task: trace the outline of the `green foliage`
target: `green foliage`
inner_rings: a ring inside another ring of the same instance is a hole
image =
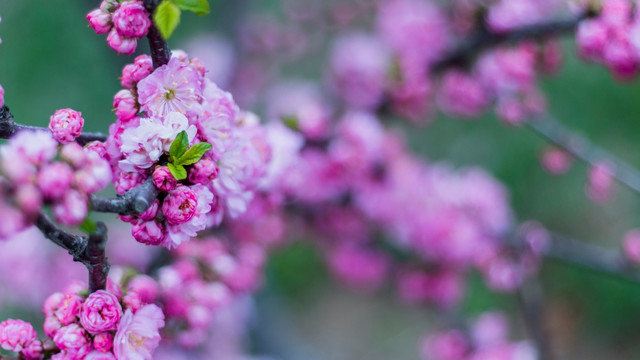
[[[170,158],[170,162],[167,164],[170,171],[174,177],[178,180],[186,179],[187,173],[184,166],[192,165],[198,162],[212,147],[209,143],[203,142],[196,144],[189,149],[189,144],[188,135],[185,130],[177,135],[170,148],[169,154]]]
[[[97,229],[97,225],[91,218],[87,217],[79,227],[80,230],[85,233],[89,235],[93,234]]]
[[[204,155],[208,151],[213,148],[211,144],[204,142],[196,144],[178,158],[175,164],[180,165],[191,165],[197,163]]]
[[[155,24],[163,37],[163,38],[168,39],[171,37],[180,22],[181,11],[179,7],[170,0],[164,0],[157,8],[155,13],[153,17]]]
[[[185,131],[181,131],[176,137],[171,145],[169,153],[172,162],[176,163],[176,160],[183,156],[187,151],[189,144],[188,135]]]
[[[187,178],[187,173],[185,168],[181,165],[175,165],[171,163],[168,163],[167,165],[172,175],[178,180],[183,180]]]
[[[193,11],[196,15],[200,16],[208,14],[210,11],[210,6],[207,0],[174,0],[175,5],[181,9],[187,11]]]

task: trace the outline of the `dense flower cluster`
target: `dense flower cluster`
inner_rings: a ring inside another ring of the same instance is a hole
[[[128,289],[124,293],[120,287],[109,280],[106,290],[100,290],[88,295],[85,285],[75,282],[71,284],[62,292],[58,292],[49,296],[43,307],[45,318],[43,329],[49,339],[44,343],[37,339],[37,335],[31,325],[19,320],[8,320],[0,324],[0,346],[6,350],[20,353],[27,359],[42,359],[46,356],[51,359],[88,359],[92,360],[119,359],[142,359],[151,360],[154,351],[160,341],[160,329],[164,327],[164,315],[161,309],[155,305],[144,302],[144,294],[137,293],[137,289]]]
[[[3,179],[2,186],[2,212],[4,220],[0,229],[0,238],[6,239],[31,225],[43,205],[51,205],[55,220],[64,225],[76,226],[84,221],[89,211],[89,196],[101,190],[111,182],[111,172],[108,164],[101,156],[101,147],[94,143],[84,148],[76,143],[63,144],[58,152],[58,144],[51,135],[45,132],[25,130],[20,132],[0,148],[1,167]],[[78,128],[77,118],[62,116],[59,110],[52,120],[52,131],[64,140],[72,139]],[[69,118],[76,123],[68,123]]]
[[[509,326],[507,317],[503,313],[493,312],[485,312],[473,324],[468,333],[460,330],[448,330],[431,334],[425,337],[421,345],[421,351],[423,359],[428,360],[487,360],[492,359],[515,360],[534,360],[538,358],[538,354],[533,344],[527,341],[513,342],[508,339]]]
[[[189,61],[185,53],[175,52],[169,63],[152,72],[151,61],[148,56],[141,55],[123,69],[122,84],[127,88],[116,93],[114,104],[118,120],[110,128],[110,136],[106,143],[107,153],[115,179],[116,191],[122,193],[149,180],[162,192],[161,198],[144,213],[137,216],[121,217],[133,225],[132,232],[137,241],[151,245],[162,245],[173,249],[206,228],[220,224],[225,214],[234,217],[245,211],[246,207],[270,157],[270,150],[263,138],[261,127],[256,117],[239,109],[229,94],[204,77],[205,69],[196,58]]]
[[[137,44],[137,40],[145,36],[152,23],[142,1],[136,0],[127,0],[123,1],[113,0],[103,0],[100,7],[88,13],[87,18],[90,25],[98,35],[108,33],[107,40],[109,46],[117,52],[129,55],[136,51]]]

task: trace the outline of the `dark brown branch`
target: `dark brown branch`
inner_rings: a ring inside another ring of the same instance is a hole
[[[49,132],[49,128],[25,125],[16,123],[12,114],[7,106],[0,107],[0,138],[5,140],[9,138],[19,131],[24,130],[45,131]],[[99,141],[103,142],[107,140],[107,135],[100,133],[93,133],[85,132],[75,140],[82,145],[85,145],[93,141]]]
[[[166,64],[170,61],[171,53],[167,43],[156,26],[153,24],[149,29],[147,36],[154,68],[157,68]],[[158,0],[144,0],[144,4],[151,17],[153,23],[153,16],[158,5]]]
[[[584,13],[568,19],[558,20],[554,20],[547,22],[528,26],[524,26],[505,33],[491,33],[483,23],[465,42],[438,61],[431,66],[431,72],[434,74],[440,73],[445,70],[452,67],[469,67],[478,55],[487,50],[505,44],[515,43],[525,40],[542,40],[551,37],[573,32],[579,23],[585,19],[594,15],[591,13]]]
[[[640,171],[608,152],[592,144],[585,138],[573,132],[555,120],[549,117],[540,117],[530,121],[525,125],[535,133],[552,143],[563,149],[578,159],[592,166],[602,161],[606,161],[612,165],[612,176],[616,181],[625,186],[637,194],[640,194]]]
[[[157,189],[153,183],[151,178],[150,178],[141,185],[130,190],[123,195],[115,198],[109,199],[102,198],[95,196],[91,196],[91,208],[93,211],[107,213],[115,213],[123,215],[135,215],[146,211],[157,198],[159,193]]]
[[[110,268],[105,253],[107,237],[107,227],[102,223],[98,223],[96,231],[88,237],[69,234],[60,229],[44,212],[40,212],[35,223],[36,227],[50,240],[57,245],[68,251],[72,256],[74,261],[79,262],[85,265],[89,272],[89,290],[91,293],[105,288],[107,276]]]

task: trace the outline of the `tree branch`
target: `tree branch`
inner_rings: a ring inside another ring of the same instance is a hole
[[[611,175],[616,181],[625,186],[635,193],[640,195],[640,171],[608,152],[592,144],[585,138],[575,133],[555,120],[547,116],[533,119],[526,123],[526,127],[538,135],[566,151],[578,159],[592,166],[604,160],[610,162],[613,167]]]
[[[553,360],[555,357],[551,349],[551,346],[547,332],[544,326],[544,319],[543,296],[541,287],[537,279],[533,278],[526,281],[517,291],[517,296],[520,308],[522,312],[525,323],[531,336],[534,340],[538,351],[540,360]]]
[[[137,215],[147,210],[157,198],[160,193],[153,183],[151,176],[142,184],[126,192],[124,195],[114,198],[107,199],[95,196],[91,196],[91,208],[93,211],[105,213],[116,213],[122,215]]]
[[[89,272],[89,289],[90,293],[94,292],[98,290],[105,289],[107,276],[110,268],[105,253],[107,238],[107,227],[101,222],[97,224],[97,229],[94,233],[87,237],[69,234],[60,229],[45,213],[41,211],[38,216],[35,223],[36,227],[50,240],[57,245],[68,251],[72,256],[74,261],[79,262],[85,265]]]
[[[159,2],[158,0],[144,0],[145,7],[150,15],[152,21],[152,25],[149,29],[147,36],[154,68],[157,68],[166,64],[170,61],[171,53],[167,43],[153,22],[153,15]]]
[[[16,123],[12,114],[7,106],[0,107],[0,139],[8,139],[19,131],[24,130],[45,131],[49,132],[49,128],[25,125]],[[85,145],[93,141],[99,141],[103,142],[107,140],[107,135],[100,133],[95,133],[85,132],[79,136],[75,141],[82,145]]]
[[[467,67],[472,64],[476,57],[483,52],[494,47],[505,44],[514,43],[527,39],[538,40],[545,39],[550,37],[573,32],[579,23],[584,20],[595,15],[591,12],[587,12],[568,19],[554,20],[543,23],[521,27],[504,33],[494,33],[489,31],[484,23],[462,44],[438,61],[431,65],[431,74],[437,74],[451,67]]]

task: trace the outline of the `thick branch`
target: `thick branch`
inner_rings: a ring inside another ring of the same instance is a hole
[[[511,31],[503,33],[493,33],[488,30],[484,24],[477,29],[476,32],[458,47],[431,66],[431,71],[434,75],[452,67],[466,67],[470,65],[478,55],[487,50],[500,45],[517,42],[530,39],[535,40],[539,40],[567,33],[573,32],[581,21],[594,15],[590,13],[584,13],[568,19],[558,20],[554,20],[544,23],[520,27]]]
[[[3,106],[0,110],[0,138],[5,140],[9,138],[19,131],[24,130],[45,131],[50,132],[48,128],[17,124],[14,120],[14,118],[7,106]],[[99,133],[91,133],[85,132],[75,140],[82,145],[85,145],[93,141],[106,141],[107,135]]]
[[[149,29],[147,36],[154,68],[157,68],[166,64],[169,62],[171,56],[171,52],[166,41],[162,36],[155,24],[153,24]],[[158,0],[144,0],[144,4],[151,17],[153,23],[153,15],[158,4]]]
[[[157,189],[153,183],[151,177],[141,185],[130,190],[123,195],[112,199],[107,199],[94,196],[91,197],[91,208],[93,211],[107,213],[115,213],[123,215],[136,215],[146,211],[157,198],[159,193]]]
[[[607,161],[613,166],[612,175],[614,179],[634,192],[640,195],[640,171],[606,151],[592,144],[585,138],[573,132],[558,122],[549,117],[533,119],[525,125],[535,133],[546,139],[571,154],[575,157],[592,166],[602,161]]]
[[[90,293],[105,288],[107,276],[110,268],[105,253],[107,237],[107,227],[102,223],[98,223],[96,231],[88,237],[69,234],[60,229],[44,212],[40,212],[35,223],[36,227],[50,240],[57,245],[68,251],[72,256],[74,261],[79,262],[85,265],[89,272],[89,289]]]

